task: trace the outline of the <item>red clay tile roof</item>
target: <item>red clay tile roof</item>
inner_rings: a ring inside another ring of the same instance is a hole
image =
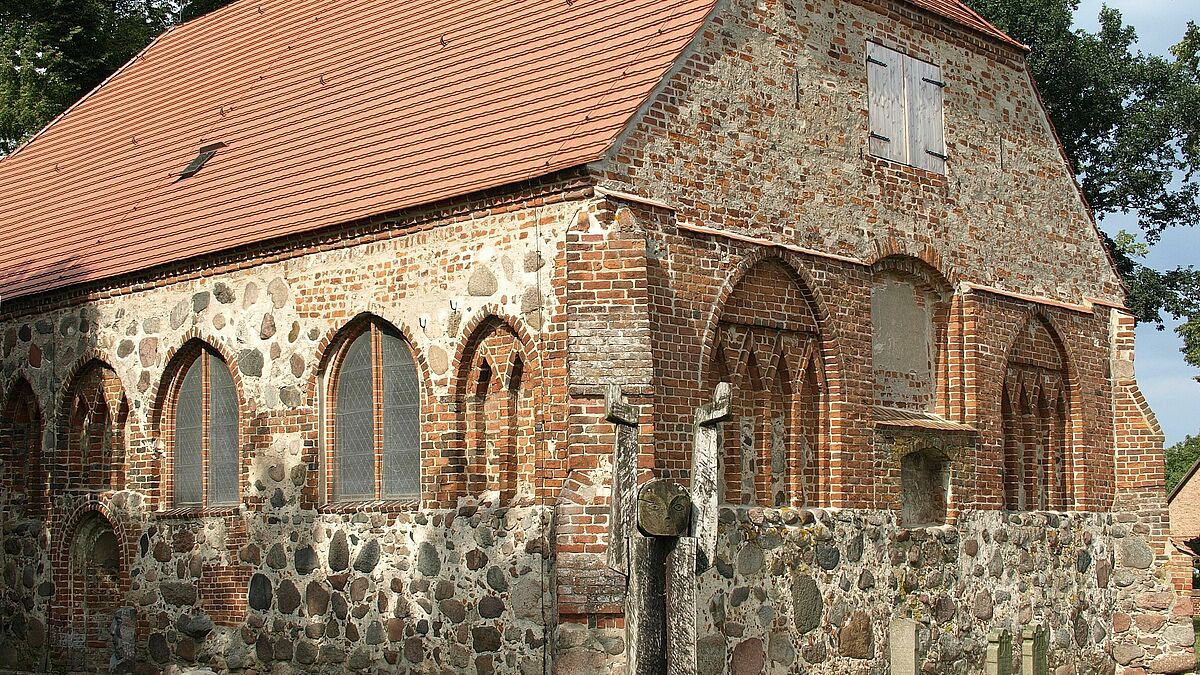
[[[408,2],[369,0],[244,0],[167,32],[139,57],[19,151],[0,162],[0,300],[115,275],[262,240],[273,239],[541,175],[594,160],[604,152],[703,23],[715,0],[547,0]],[[193,178],[177,179],[206,144],[225,143]]]
[[[1028,48],[990,23],[961,0],[909,0],[913,4],[922,8],[950,19],[962,25],[1024,50]]]
[[[406,2],[371,0],[243,0],[169,31],[15,154],[0,160],[0,300],[118,275],[255,242],[279,238],[538,176],[598,159],[627,123],[705,21],[715,0],[547,0]],[[916,4],[983,31],[999,34],[956,0],[913,0]],[[179,176],[206,144],[224,143],[193,178]]]

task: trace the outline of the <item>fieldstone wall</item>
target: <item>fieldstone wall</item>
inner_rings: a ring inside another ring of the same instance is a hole
[[[555,368],[538,343],[562,330],[562,241],[581,204],[563,196],[561,184],[551,184],[414,217],[418,222],[347,231],[268,261],[254,255],[209,261],[185,274],[82,299],[49,298],[8,313],[0,324],[0,372],[6,397],[26,383],[43,418],[38,468],[23,495],[4,491],[0,512],[0,669],[106,669],[110,652],[108,629],[114,610],[87,600],[94,576],[74,542],[81,521],[98,519],[115,532],[120,555],[109,575],[119,589],[108,598],[137,612],[137,671],[144,672],[201,667],[233,672],[542,672],[551,647],[555,608],[550,538],[555,482],[552,472],[533,478],[503,503],[495,490],[465,495],[444,489],[461,425],[455,404],[461,356],[479,325],[496,320],[511,326],[526,355],[525,376],[541,397],[541,368]],[[421,379],[422,502],[335,504],[322,498],[321,373],[340,330],[365,313],[398,328],[412,349]],[[158,424],[176,353],[196,339],[213,348],[228,365],[239,392],[240,471],[237,506],[177,508],[171,499],[172,442]],[[84,489],[68,482],[63,440],[73,403],[63,396],[92,362],[112,369],[128,407],[120,443],[105,447],[123,482]],[[539,467],[564,444],[558,439],[542,435],[522,462]]]
[[[246,528],[254,534],[236,555],[253,569],[244,599],[244,621],[234,627],[219,627],[193,602],[204,581],[201,574],[207,557],[225,548],[222,527],[185,524],[155,533],[159,542],[175,540],[174,549],[157,557],[153,551],[142,559],[132,595],[149,631],[145,656],[150,663],[195,662],[221,670],[286,668],[335,672],[397,669],[411,671],[541,672],[550,608],[549,563],[543,535],[549,513],[536,507],[505,509],[486,504],[453,510],[387,515],[365,512],[348,517],[297,515],[282,530],[260,521]]]
[[[30,667],[40,662],[48,639],[48,601],[53,592],[53,585],[47,575],[48,560],[46,555],[48,535],[41,520],[26,517],[10,508],[4,508],[0,515],[3,519],[1,534],[3,538],[3,588],[0,594],[0,667]]]
[[[1190,608],[1180,607],[1133,516],[1107,514],[967,512],[955,525],[924,529],[900,529],[892,513],[860,510],[722,508],[716,565],[700,577],[699,666],[700,673],[889,673],[889,627],[898,618],[919,623],[916,662],[925,673],[983,673],[989,633],[1005,629],[1018,636],[1025,627],[1049,628],[1051,673],[1113,673],[1117,663],[1146,666],[1149,672],[1183,672],[1172,665],[1195,655],[1168,655],[1192,644]],[[1145,627],[1141,647],[1114,648],[1113,632],[1124,633]],[[1132,604],[1151,611],[1132,628],[1127,617],[1113,609]],[[1162,648],[1147,646],[1162,638]]]

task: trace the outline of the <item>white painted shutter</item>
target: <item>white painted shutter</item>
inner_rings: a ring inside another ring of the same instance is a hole
[[[867,46],[867,62],[870,134],[869,147],[872,155],[899,162],[907,162],[907,145],[905,131],[904,98],[904,55],[868,41]]]
[[[916,59],[906,58],[906,85],[908,96],[908,163],[916,167],[945,174],[945,150],[943,134],[943,91],[944,84],[939,67]]]

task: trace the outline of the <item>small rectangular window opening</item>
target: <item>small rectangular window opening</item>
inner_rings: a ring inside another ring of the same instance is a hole
[[[184,169],[180,174],[178,180],[182,180],[193,176],[200,171],[203,167],[216,153],[221,148],[225,147],[224,142],[216,142],[201,147],[198,154]]]

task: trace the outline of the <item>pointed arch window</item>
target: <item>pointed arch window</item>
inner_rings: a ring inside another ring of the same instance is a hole
[[[1010,510],[1067,510],[1074,507],[1073,474],[1070,429],[1069,379],[1066,356],[1057,334],[1047,322],[1039,318],[1029,322],[1019,334],[1010,352],[1006,368],[1001,405],[1004,457],[1002,476],[1005,509]]]
[[[732,504],[771,506],[813,506],[825,503],[829,465],[828,450],[821,441],[828,421],[820,349],[819,324],[807,289],[788,266],[776,259],[767,259],[752,267],[739,279],[724,304],[717,323],[713,356],[707,366],[711,387],[722,381],[732,384],[732,419],[724,425],[718,469],[723,478],[718,484],[719,500]]]
[[[50,484],[68,489],[123,489],[125,482],[125,429],[129,408],[119,379],[111,368],[100,361],[92,360],[83,366],[72,378],[63,402],[61,421],[58,431],[58,448],[65,450],[61,459],[51,465]]]
[[[333,380],[330,433],[332,454],[332,496],[335,501],[347,501],[416,499],[420,492],[420,383],[412,353],[403,337],[393,329],[372,320],[348,340]]]
[[[19,495],[29,491],[40,492],[42,479],[40,475],[42,430],[41,425],[41,415],[34,392],[26,380],[19,379],[9,395],[0,416],[0,443],[3,447],[2,458],[7,469],[2,483],[10,494]]]
[[[178,507],[201,506],[229,506],[239,502],[239,475],[240,475],[237,390],[228,367],[220,357],[208,348],[202,348],[182,372],[174,406],[173,455],[174,504]]]

